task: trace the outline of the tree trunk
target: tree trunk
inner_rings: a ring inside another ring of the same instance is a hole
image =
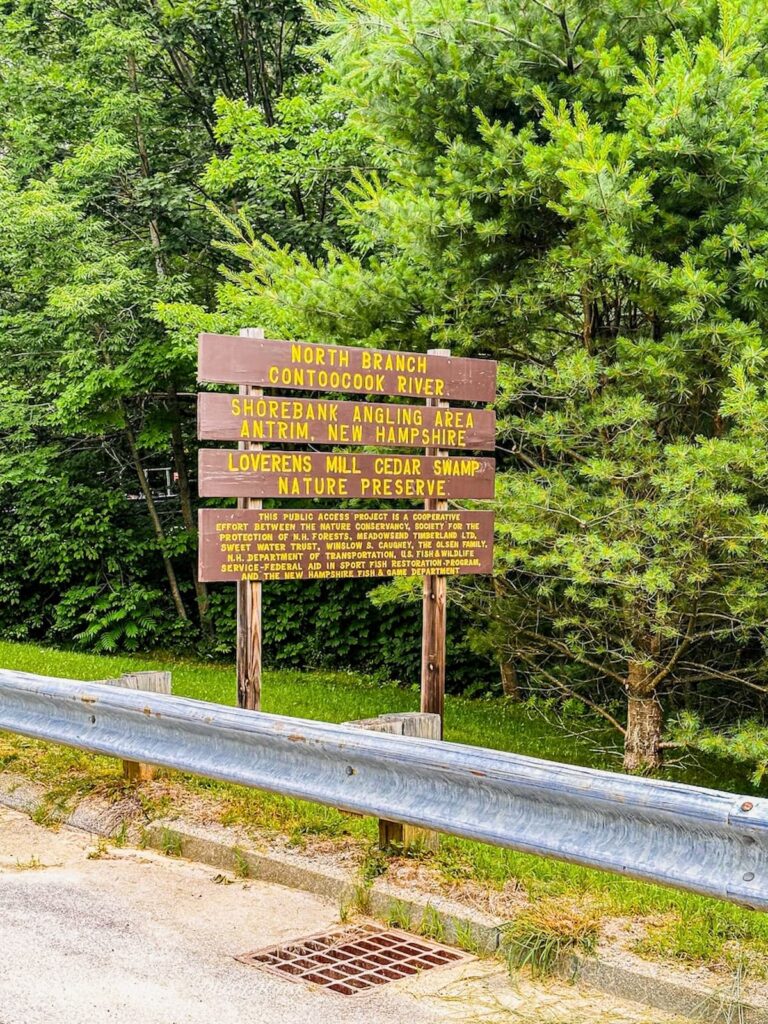
[[[623,763],[625,770],[634,772],[658,769],[662,763],[661,743],[663,726],[663,710],[657,695],[651,685],[652,674],[641,661],[629,661],[626,685],[628,696],[628,710]]]
[[[197,538],[197,529],[192,502],[185,451],[176,391],[171,384],[168,389],[169,403],[171,418],[171,439],[173,456],[178,482],[182,517],[185,527],[193,538]],[[210,602],[206,584],[198,578],[197,568],[193,560],[192,573],[201,630],[208,639],[213,638],[213,627],[210,616]]]
[[[175,388],[169,384],[168,392],[171,417],[171,446],[178,480],[182,517],[185,527],[194,537],[197,533],[191,499],[181,425]],[[213,634],[209,611],[209,599],[206,584],[198,580],[196,568],[193,560],[192,574],[198,608],[198,616],[203,634],[210,638]],[[162,239],[158,219],[150,215],[148,222],[148,230],[158,281],[165,281],[166,270],[162,248]],[[141,116],[136,113],[134,120],[141,175],[146,180],[150,180],[153,175],[144,133]],[[181,598],[172,564],[164,554],[174,600],[182,618],[187,617]],[[128,70],[134,93],[139,94],[138,75],[135,57],[131,52],[128,58]],[[150,494],[148,501],[151,505],[151,515],[154,509]],[[157,518],[156,533],[162,528]]]
[[[520,701],[521,698],[517,672],[514,663],[510,660],[502,656],[499,662],[500,673],[503,696],[514,701]]]
[[[514,663],[502,649],[499,654],[499,666],[502,689],[504,697],[517,701],[521,700],[517,669]],[[498,603],[504,600],[504,586],[501,577],[493,577],[493,584],[494,592]]]
[[[138,481],[147,503],[149,514],[163,561],[173,601],[180,618],[184,620],[189,619],[182,599],[173,565],[167,553],[166,537],[155,505],[133,433],[126,420],[124,429],[132,460],[137,473]]]

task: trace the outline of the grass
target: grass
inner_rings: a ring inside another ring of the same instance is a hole
[[[180,837],[176,833],[169,829],[164,829],[162,833],[160,845],[163,853],[167,856],[172,857],[177,857],[181,856],[182,850]]]
[[[634,881],[605,873],[446,836],[437,853],[428,857],[430,865],[447,884],[469,881],[497,890],[511,886],[524,890],[534,906],[569,907],[567,933],[576,944],[584,942],[582,923],[613,916],[652,922],[636,949],[644,957],[735,968],[749,957],[752,976],[768,976],[768,916],[709,899]],[[575,718],[567,732],[525,707],[497,699],[471,700],[449,696],[446,711],[446,739],[615,771],[620,766],[616,739],[591,718]],[[312,837],[359,842],[369,851],[363,861],[362,890],[387,869],[387,858],[374,850],[377,823],[324,807],[206,779],[173,773],[189,790],[217,799],[221,822],[282,833],[300,847]],[[267,671],[264,680],[264,711],[335,722],[418,708],[418,692],[350,673]],[[234,674],[231,666],[169,656],[137,657],[99,657],[19,644],[0,643],[0,666],[45,675],[94,680],[144,668],[171,670],[174,694],[229,704],[234,702]],[[21,772],[47,786],[47,797],[37,816],[42,823],[49,819],[52,811],[97,788],[103,794],[122,795],[124,788],[119,761],[7,734],[0,734],[0,770]],[[745,793],[758,793],[738,767],[717,758],[665,769],[666,778]],[[570,941],[557,931],[553,936],[541,922],[523,917],[517,947],[545,960],[552,947]],[[173,808],[156,800],[146,813],[160,818]]]
[[[568,905],[559,900],[538,901],[519,914],[505,931],[502,949],[512,969],[526,966],[530,967],[534,977],[549,974],[562,956],[568,953],[581,952],[589,953],[593,950],[599,937],[601,920],[595,909]]]
[[[47,867],[48,865],[43,864],[36,855],[32,855],[28,860],[24,861],[16,860],[15,865],[15,870],[20,871],[34,871],[41,870]]]
[[[562,728],[527,707],[497,698],[463,698],[449,695],[446,704],[445,735],[451,741],[494,748],[551,760],[610,770],[620,769],[620,747],[615,733],[591,716],[573,715]],[[173,673],[173,693],[178,695],[230,705],[235,702],[234,671],[232,665],[160,654],[109,656],[83,654],[32,645],[0,642],[0,667],[39,674],[87,680],[117,676],[125,672],[147,669],[167,670]],[[391,683],[376,682],[358,673],[346,672],[280,670],[264,672],[263,710],[270,713],[333,722],[376,716],[387,712],[419,710],[418,687],[404,688]],[[675,781],[750,794],[765,793],[750,782],[749,771],[723,758],[703,757],[667,767],[661,776]]]

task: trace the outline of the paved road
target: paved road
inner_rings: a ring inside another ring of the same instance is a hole
[[[454,1021],[533,1022],[543,1024],[644,1024],[661,1016],[585,995],[567,986],[535,988],[527,984],[513,986],[496,963],[470,961],[348,998],[279,979],[234,961],[233,955],[338,924],[338,908],[330,902],[275,885],[239,880],[224,885],[214,869],[140,850],[106,849],[87,834],[66,828],[54,832],[33,824],[26,816],[0,807],[0,1024],[301,1024],[440,1024]]]

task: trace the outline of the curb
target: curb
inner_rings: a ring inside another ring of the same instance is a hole
[[[490,916],[460,908],[439,896],[426,902],[414,900],[395,887],[383,882],[375,882],[369,888],[361,886],[346,874],[328,867],[318,870],[308,857],[283,851],[278,854],[265,853],[244,845],[226,828],[204,829],[174,819],[153,821],[143,829],[147,845],[247,877],[309,892],[338,902],[340,907],[354,906],[360,911],[402,928],[430,936],[437,940],[483,955],[495,953],[500,945],[501,929]]]
[[[441,897],[421,901],[381,880],[366,888],[342,871],[326,866],[319,870],[310,857],[281,850],[280,855],[261,851],[244,843],[234,831],[223,826],[199,827],[178,819],[159,819],[141,827],[141,842],[151,849],[207,864],[240,876],[292,888],[337,901],[340,907],[352,907],[384,922],[481,955],[498,954],[505,928],[483,912],[470,910]],[[703,989],[694,984],[660,979],[657,973],[634,965],[624,966],[599,957],[568,954],[556,965],[555,973],[563,980],[587,985],[608,995],[708,1024],[768,1024],[768,1011],[740,1000],[737,994]],[[46,806],[44,787],[19,776],[0,775],[0,805],[32,815],[44,807],[46,819],[109,838],[128,826],[136,826],[135,805],[109,804],[87,798],[73,810]]]

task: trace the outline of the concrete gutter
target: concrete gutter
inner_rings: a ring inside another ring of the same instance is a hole
[[[221,826],[201,826],[176,819],[154,820],[142,826],[137,821],[136,806],[86,798],[75,809],[51,807],[44,787],[21,776],[0,775],[0,804],[39,817],[44,809],[45,821],[54,821],[94,834],[112,838],[126,828],[143,845],[245,877],[274,883],[328,898],[343,908],[351,908],[400,927],[482,954],[499,954],[505,925],[489,915],[438,896],[420,900],[379,878],[367,887],[351,874],[317,862],[311,855],[284,851],[277,853],[261,851],[245,841],[234,830]],[[584,984],[612,996],[710,1024],[768,1024],[768,1009],[744,1002],[737,991],[705,990],[698,982],[660,977],[658,965],[614,962],[603,956],[567,955],[556,967],[559,977]]]

